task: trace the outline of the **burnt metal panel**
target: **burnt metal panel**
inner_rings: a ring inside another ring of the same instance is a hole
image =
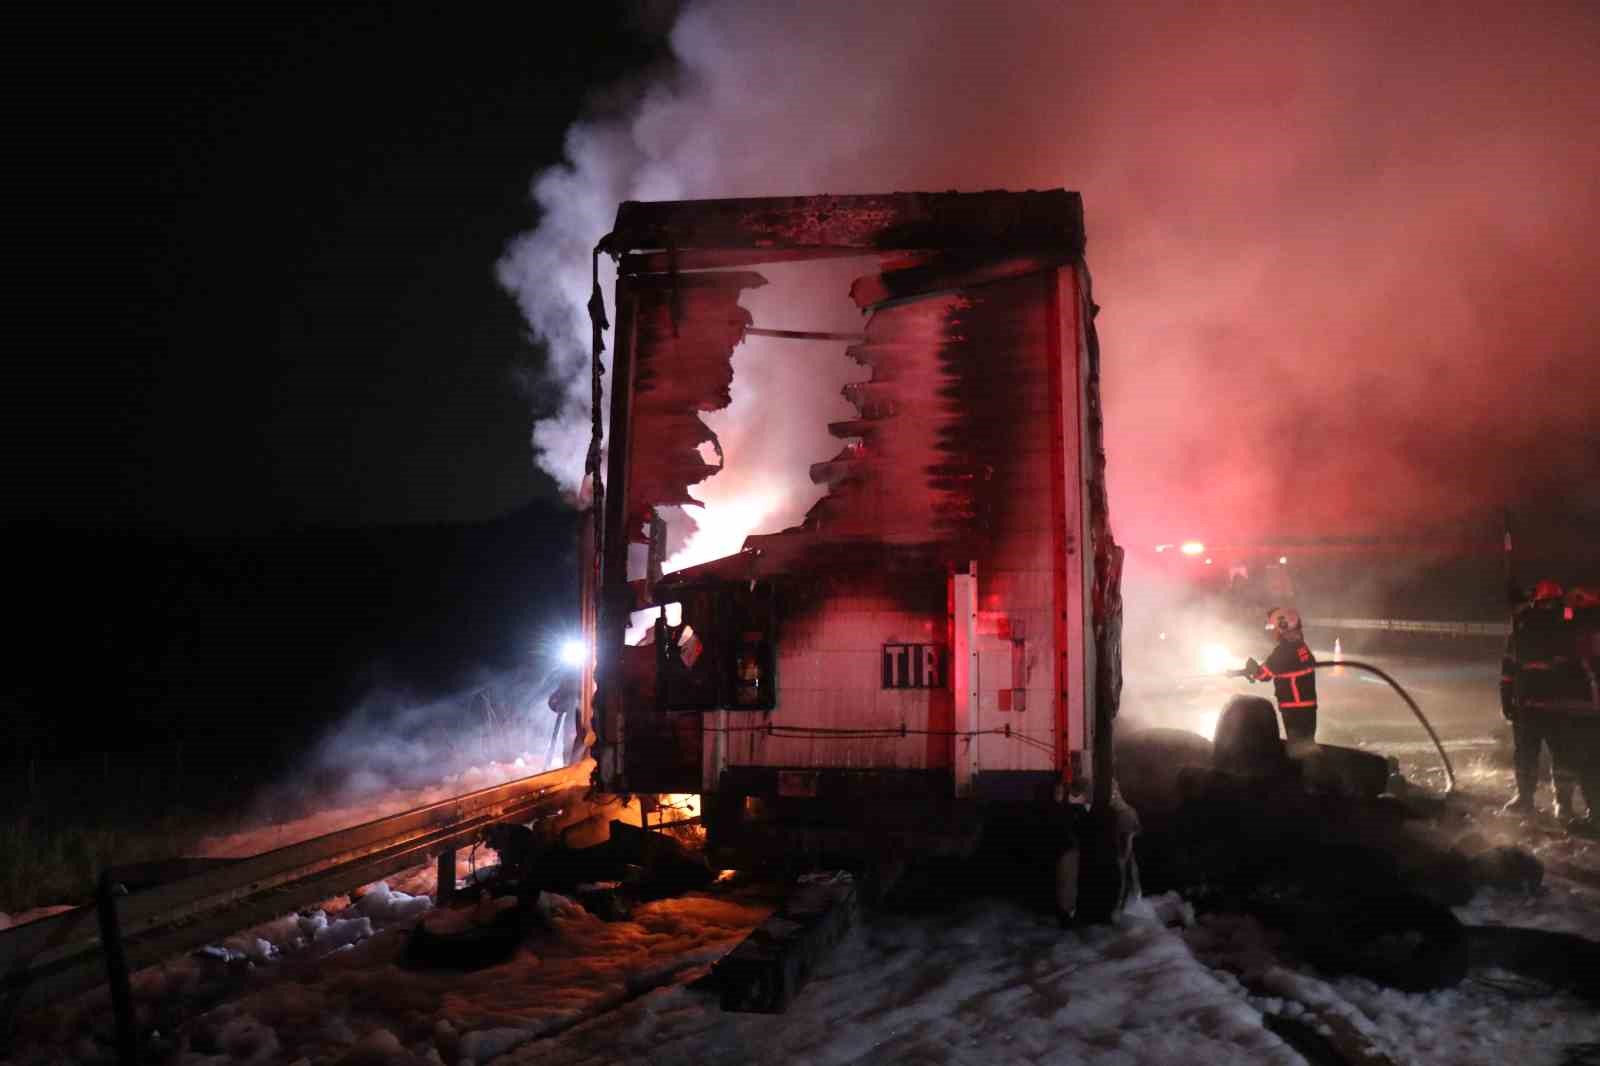
[[[750,313],[738,304],[742,292],[766,284],[761,275],[747,272],[713,273],[631,278],[625,290],[634,327],[631,416],[627,441],[629,464],[625,520],[628,538],[640,541],[655,508],[670,505],[699,506],[687,489],[721,469],[702,458],[701,445],[709,444],[721,455],[717,437],[698,415],[726,407],[731,399],[732,353],[751,321]]]
[[[658,712],[636,703],[629,707],[625,729],[624,764],[627,790],[638,793],[698,793],[701,788],[701,750],[703,734],[703,715],[697,712]]]
[[[1100,393],[1100,352],[1093,318],[1098,310],[1093,301],[1090,274],[1081,262],[1077,268],[1079,336],[1082,345],[1080,394],[1083,402],[1083,449],[1085,465],[1084,481],[1088,498],[1088,523],[1093,555],[1091,617],[1094,633],[1094,681],[1093,806],[1106,810],[1114,793],[1113,722],[1119,710],[1122,685],[1121,641],[1122,613],[1121,581],[1124,553],[1112,535],[1108,501],[1103,417]]]
[[[626,711],[626,658],[625,635],[634,595],[627,582],[628,530],[624,520],[628,495],[634,337],[635,303],[631,296],[632,278],[619,278],[616,290],[617,314],[611,373],[610,439],[604,483],[596,486],[595,505],[604,507],[597,627],[594,706],[595,752],[600,777],[609,789],[623,790],[623,724]],[[591,443],[591,458],[597,458],[602,440],[597,418]],[[595,372],[598,376],[600,319],[596,320]]]
[[[674,249],[669,250],[623,254],[618,264],[618,275],[644,274],[727,269],[778,262],[792,262],[862,256],[861,250],[846,248],[821,248],[804,250],[788,248],[728,249]]]
[[[1078,258],[1085,247],[1081,196],[1063,189],[1025,192],[923,193],[758,198],[666,202],[626,202],[620,205],[612,233],[601,246],[612,255],[643,249],[771,249],[805,251],[818,248],[856,249],[865,252],[922,249],[972,250],[993,252],[1057,250]]]
[[[986,552],[997,528],[1019,526],[1007,518],[1035,505],[1030,485],[1020,478],[1036,473],[1026,457],[1049,450],[1044,418],[1049,396],[1046,363],[1049,289],[1055,274],[1047,271],[878,308],[866,325],[866,340],[847,353],[872,371],[870,380],[848,386],[844,393],[861,415],[834,430],[851,436],[834,459],[812,466],[812,480],[830,487],[797,530],[749,540],[758,549],[777,539],[812,538],[820,542],[862,540],[903,546],[939,545],[938,555],[953,564]]]
[[[997,259],[992,256],[946,255],[927,257],[916,265],[859,278],[851,285],[850,298],[864,310],[895,300],[929,295],[1043,272],[1072,263],[1075,256],[1067,251]]]

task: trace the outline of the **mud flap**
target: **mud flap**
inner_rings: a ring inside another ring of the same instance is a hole
[[[1055,868],[1057,912],[1064,926],[1109,922],[1119,916],[1129,901],[1138,898],[1140,891],[1138,868],[1133,845],[1140,826],[1135,810],[1116,795],[1107,807],[1087,814],[1081,820],[1074,840],[1058,857]]]
[[[1055,878],[1055,898],[1057,913],[1064,925],[1072,922],[1077,914],[1082,863],[1082,851],[1074,842],[1065,848],[1057,858],[1054,874]]]

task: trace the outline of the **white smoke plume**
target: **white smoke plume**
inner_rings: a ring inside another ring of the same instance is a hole
[[[1102,341],[1114,521],[1123,540],[1269,533],[1355,533],[1435,521],[1531,496],[1554,508],[1592,506],[1600,472],[1599,242],[1591,238],[1600,219],[1600,9],[1590,5],[1358,5],[1014,3],[771,3],[706,0],[686,6],[669,34],[676,70],[634,92],[628,106],[570,130],[566,163],[535,181],[540,225],[510,245],[499,273],[551,350],[552,378],[567,390],[563,415],[534,429],[539,460],[569,487],[577,482],[588,441],[590,252],[622,200],[918,190],[1067,187],[1084,193]],[[780,463],[803,486],[805,464],[826,457],[826,439],[789,445],[777,428],[741,477],[764,484],[758,465]],[[733,390],[760,389],[761,366],[794,364],[740,356]],[[729,440],[729,468],[696,491],[736,477],[740,442]],[[798,309],[807,329],[828,309]]]
[[[290,823],[305,837],[471,790],[564,766],[571,760],[574,729],[571,713],[559,720],[549,704],[560,680],[555,670],[532,668],[484,676],[476,685],[446,697],[420,697],[401,689],[377,688],[314,743],[300,759],[291,774],[260,791],[245,822],[259,825]]]

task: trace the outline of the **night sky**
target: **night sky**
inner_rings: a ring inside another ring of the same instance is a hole
[[[478,14],[364,4],[317,16],[280,6],[60,14],[13,39],[30,54],[23,128],[37,148],[23,223],[35,262],[13,321],[32,341],[17,352],[6,400],[6,518],[79,527],[209,533],[490,518],[554,490],[533,463],[527,437],[542,400],[518,381],[538,380],[544,358],[492,271],[508,240],[537,221],[527,183],[560,157],[563,132],[602,87],[659,61],[662,43],[636,5],[567,5],[556,23],[536,4]]]
[[[265,5],[202,14],[55,14],[13,30],[25,55],[17,115],[30,195],[14,202],[26,236],[12,251],[26,276],[11,322],[18,344],[5,397],[7,517],[97,528],[214,532],[486,519],[558,490],[532,459],[532,425],[587,434],[587,325],[580,319],[591,249],[619,199],[1066,186],[1084,192],[1102,336],[1115,521],[1130,541],[1206,536],[1383,534],[1446,520],[1492,526],[1500,505],[1592,521],[1600,509],[1595,307],[1600,20],[1590,5],[1555,3],[1539,10],[1327,5],[1301,16],[1270,5],[929,4],[911,21],[895,6],[704,3],[674,22],[672,2],[504,7],[486,13],[363,5],[316,17]],[[528,233],[514,298],[496,281],[496,262]],[[811,447],[772,445],[785,473],[804,483]],[[544,189],[543,218],[529,185],[566,153],[574,168]],[[556,381],[526,322],[557,337]],[[573,462],[546,463],[570,483]]]

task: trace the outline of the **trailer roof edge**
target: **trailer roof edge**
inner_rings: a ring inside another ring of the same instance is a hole
[[[613,255],[647,250],[857,250],[863,253],[928,249],[994,252],[1050,252],[1081,258],[1085,243],[1081,194],[1063,189],[1035,191],[929,192],[644,202],[622,202],[604,249]]]

